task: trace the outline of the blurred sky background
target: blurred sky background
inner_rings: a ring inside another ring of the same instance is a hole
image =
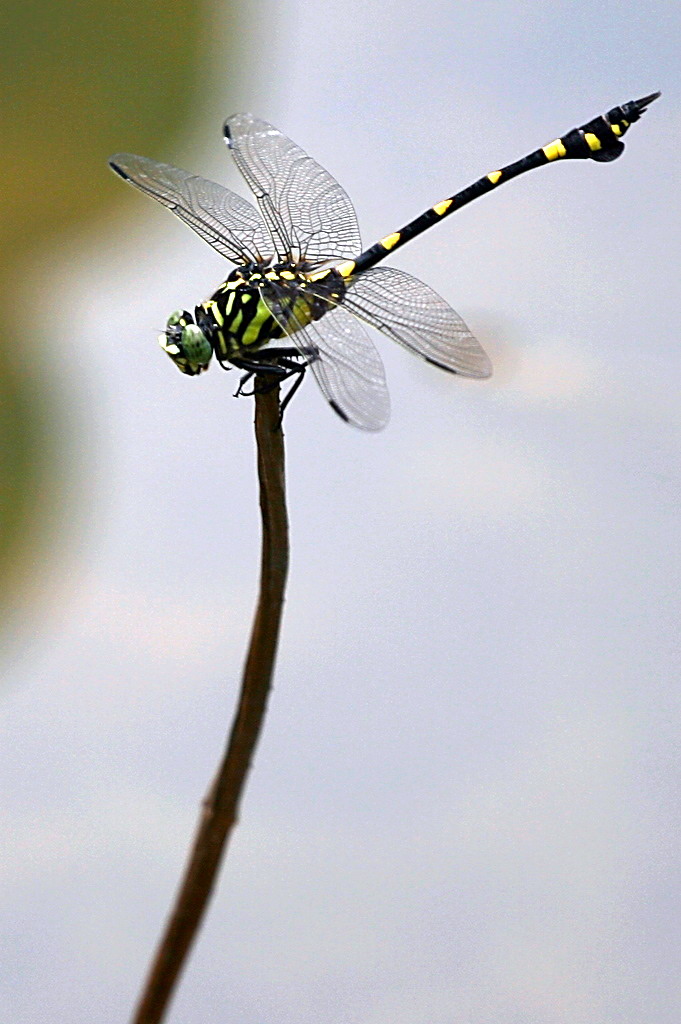
[[[396,254],[390,262],[426,280],[462,314],[494,359],[495,375],[488,383],[453,379],[380,338],[394,409],[388,429],[372,437],[343,425],[308,379],[286,415],[292,559],[280,653],[269,717],[216,897],[169,1018],[191,1024],[677,1024],[680,998],[679,743],[679,179],[681,7],[671,3],[366,2],[42,3],[13,6],[2,15],[8,56],[2,69],[8,188],[4,210],[2,365],[3,663],[1,768],[3,780],[1,1022],[105,1024],[127,1020],[165,917],[232,714],[255,596],[259,541],[251,402],[231,400],[236,375],[181,376],[155,344],[170,312],[208,297],[230,266],[168,212],[122,184],[105,166],[111,152],[131,149],[243,189],[220,135],[225,116],[248,109],[274,122],[334,174],[353,198],[367,245],[462,186],[614,106],[661,88],[663,96],[630,132],[620,161],[548,166],[475,203]]]

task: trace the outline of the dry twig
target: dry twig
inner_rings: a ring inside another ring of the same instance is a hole
[[[243,677],[239,702],[223,760],[205,799],[195,838],[175,902],[152,964],[132,1024],[159,1024],[163,1019],[181,972],[196,936],[215,884],[219,867],[238,814],[239,804],[265,715],[276,653],[288,565],[288,525],[285,497],[284,450],[283,433],[279,424],[279,388],[259,394],[256,381],[255,426],[262,526],[262,545],[260,591]]]

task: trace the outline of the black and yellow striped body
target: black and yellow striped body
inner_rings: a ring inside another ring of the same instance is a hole
[[[309,290],[310,279],[301,265],[286,263],[273,266],[267,263],[250,265],[237,268],[207,301],[196,307],[196,322],[212,345],[215,354],[220,362],[228,362],[260,350],[270,342],[300,330],[313,321],[320,319],[328,310],[342,301],[345,290],[345,280],[335,271],[325,271],[323,282],[316,284],[313,295]]]
[[[222,130],[238,168],[255,197],[259,209],[218,184],[175,167],[132,154],[116,154],[109,162],[115,173],[168,208],[237,267],[210,298],[190,311],[177,309],[169,318],[158,343],[181,372],[194,377],[206,371],[214,355],[223,367],[237,366],[243,373],[237,394],[244,394],[243,385],[253,378],[255,391],[295,377],[281,410],[294,394],[308,367],[331,407],[346,421],[365,430],[378,430],[388,421],[389,403],[383,366],[361,323],[368,324],[442,370],[481,379],[491,375],[491,362],[465,323],[441,296],[417,279],[394,268],[375,266],[403,245],[455,211],[527,171],[566,159],[614,160],[623,152],[622,136],[660,94],[655,93],[616,107],[513,163],[494,170],[431,208],[362,252],[358,222],[349,198],[336,180],[274,126],[250,114],[236,114],[226,120]]]
[[[335,268],[346,279],[373,266],[400,247],[445,217],[506,182],[525,172],[562,159],[592,159],[602,163],[616,159],[624,149],[621,139],[631,125],[661,93],[655,93],[615,108],[515,162],[489,173],[458,193],[438,203],[400,229],[377,242],[355,259],[345,261]]]

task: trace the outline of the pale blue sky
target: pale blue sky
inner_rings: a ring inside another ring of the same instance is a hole
[[[679,55],[681,11],[675,4],[589,3],[276,3],[249,4],[261,26],[250,72],[237,90],[226,90],[220,70],[243,56],[240,40],[221,37],[218,5],[205,9],[215,29],[204,107],[179,151],[149,154],[241,188],[220,137],[222,118],[242,108],[272,120],[336,176],[353,198],[367,244],[468,182],[618,104],[660,88],[664,96],[626,136],[627,151],[617,163],[547,167],[487,197],[411,244],[390,261],[429,282],[461,313],[490,352],[497,372],[490,382],[458,381],[379,340],[392,395],[392,422],[383,434],[370,437],[341,424],[308,380],[286,416],[292,559],[281,651],[269,717],[217,898],[169,1019],[187,1024],[677,1024],[679,999],[679,439]],[[168,213],[130,191],[126,223],[65,241],[47,307],[67,308],[56,378],[71,389],[83,509],[44,587],[53,597],[36,615],[4,701],[2,770],[7,779],[3,882],[6,951],[2,1018],[15,1024],[103,1024],[126,1019],[158,935],[231,714],[254,600],[258,541],[250,405],[231,400],[234,381],[216,370],[194,381],[177,374],[154,341],[169,312],[210,295],[228,265]]]

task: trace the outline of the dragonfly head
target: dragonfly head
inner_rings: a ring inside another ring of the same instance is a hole
[[[177,311],[172,313],[167,322],[165,333],[158,336],[159,344],[183,373],[191,375],[199,374],[208,368],[213,351],[211,344],[202,330],[195,322],[191,314],[186,311]]]

